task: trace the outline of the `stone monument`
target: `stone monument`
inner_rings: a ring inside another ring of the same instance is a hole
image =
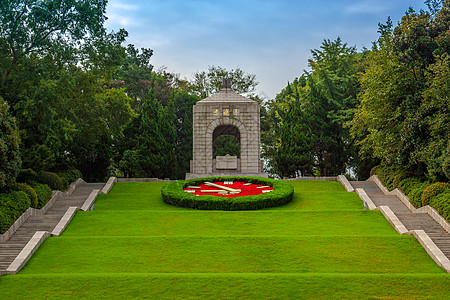
[[[242,96],[231,90],[231,79],[223,79],[222,89],[219,92],[196,103],[193,107],[193,160],[190,161],[190,173],[186,173],[186,179],[214,176],[230,176],[234,175],[267,177],[267,173],[263,173],[263,166],[260,156],[260,109],[259,104],[255,101]],[[232,136],[239,142],[240,156],[221,156],[213,157],[213,143],[220,136]]]

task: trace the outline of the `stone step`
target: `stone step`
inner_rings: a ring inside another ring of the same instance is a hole
[[[0,251],[8,249],[13,249],[11,250],[17,249],[21,249],[27,244],[25,243],[15,243],[11,244],[0,244]]]
[[[0,255],[0,263],[8,263],[8,262],[10,263],[16,258],[18,253],[17,254],[13,254],[9,255],[4,254]]]

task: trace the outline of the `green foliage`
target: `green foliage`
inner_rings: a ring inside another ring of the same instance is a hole
[[[392,185],[393,189],[398,188],[399,188],[402,181],[411,177],[413,177],[413,174],[409,172],[400,172],[393,178]]]
[[[428,1],[431,12],[421,11],[417,13],[410,9],[394,29],[389,18],[386,25],[380,25],[380,37],[367,56],[364,73],[360,79],[362,90],[359,96],[361,103],[353,119],[349,124],[352,133],[360,147],[360,154],[369,153],[381,160],[382,165],[402,165],[412,172],[425,175],[432,181],[448,181],[450,178],[446,173],[449,167],[450,106],[448,81],[450,77],[449,67],[450,37],[447,32],[450,25],[449,1],[444,1],[439,6],[436,1]]]
[[[44,207],[51,198],[52,196],[52,190],[48,185],[39,183],[34,183],[32,186],[36,193],[37,194],[38,202],[37,206],[34,208],[40,209]]]
[[[407,178],[402,180],[397,187],[398,188],[406,195],[409,195],[414,188],[418,185],[422,184],[423,182],[424,181],[419,178],[415,177],[410,177],[412,178]]]
[[[109,86],[117,69],[125,58],[125,48],[121,46],[127,34],[124,29],[107,34],[104,28],[106,1],[58,1],[52,0],[34,1],[1,1],[0,6],[0,84],[0,93],[14,109],[14,115],[20,130],[23,167],[38,170],[63,170],[77,167],[85,173],[87,180],[103,180],[107,175],[118,139],[121,137],[123,127],[129,120],[131,113],[129,102],[124,90],[116,89]]]
[[[191,93],[202,99],[218,92],[222,86],[222,81],[225,77],[231,79],[231,86],[232,90],[239,94],[243,94],[248,97],[254,96],[254,93],[259,82],[256,81],[256,75],[252,74],[248,74],[239,68],[228,70],[219,66],[209,66],[207,71],[195,72],[189,85]]]
[[[312,57],[309,61],[312,71],[297,78],[277,95],[268,105],[273,135],[271,142],[273,146],[265,146],[263,155],[269,159],[274,166],[272,171],[281,177],[290,177],[310,175],[330,176],[345,173],[346,168],[350,166],[355,150],[347,128],[343,125],[352,119],[354,111],[358,103],[357,98],[359,91],[358,75],[362,55],[356,53],[355,47],[349,47],[338,38],[334,41],[324,40],[320,49],[312,50]]]
[[[64,191],[64,185],[60,177],[56,173],[45,171],[40,171],[38,174],[37,181],[44,184],[48,185],[52,190],[57,190]]]
[[[204,210],[253,210],[283,205],[291,201],[293,196],[294,190],[291,184],[281,181],[256,177],[241,177],[234,176],[230,177],[211,177],[188,180],[186,181],[182,180],[169,183],[162,188],[161,193],[165,202],[174,206]],[[272,192],[259,195],[235,197],[197,196],[187,193],[183,190],[186,186],[199,184],[208,181],[222,181],[225,180],[240,180],[251,183],[268,185],[274,187]]]
[[[25,192],[21,191],[12,191],[7,193],[0,193],[0,233],[4,233],[15,222],[17,218],[21,216],[31,204],[29,196]]]
[[[37,182],[38,175],[37,174],[33,169],[21,169],[17,177],[17,182],[22,183],[26,183],[30,184],[34,182]]]
[[[240,146],[239,142],[235,137],[229,136],[219,136],[214,140],[213,145],[213,157],[219,156],[223,156],[227,155],[240,157]]]
[[[30,201],[30,206],[34,208],[38,208],[39,200],[38,201],[38,196],[35,190],[29,185],[25,183],[17,183],[13,186],[13,190],[18,191],[22,191],[26,193],[29,197]]]
[[[439,214],[443,217],[449,222],[450,222],[450,189],[446,188],[443,192],[438,194],[430,199],[429,205],[436,209]]]
[[[394,189],[394,179],[398,176],[399,176],[405,172],[404,168],[401,166],[386,166],[379,168],[375,169],[376,174],[384,185],[390,190]]]
[[[422,206],[424,206],[429,205],[432,199],[441,193],[442,193],[448,189],[449,189],[450,185],[449,183],[437,182],[428,186],[423,192],[421,198]]]
[[[411,204],[413,204],[414,207],[418,208],[422,206],[422,195],[424,191],[430,184],[430,182],[424,182],[413,186],[410,191],[407,195],[410,200]]]
[[[77,179],[82,178],[82,175],[80,171],[76,169],[73,169],[62,172],[58,172],[57,174],[61,179],[66,190],[68,188],[70,184],[76,181]]]
[[[16,120],[9,115],[9,108],[8,106],[0,95],[0,191],[14,184],[21,167],[21,162],[19,150],[19,143],[20,141],[15,121]]]

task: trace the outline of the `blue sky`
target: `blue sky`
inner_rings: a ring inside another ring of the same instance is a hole
[[[127,42],[139,47],[152,48],[154,52],[151,63],[157,68],[165,66],[168,71],[176,73],[189,80],[194,72],[206,70],[210,64],[231,69],[238,67],[249,73],[256,74],[258,82],[257,93],[270,100],[289,82],[309,68],[307,61],[310,56],[310,50],[319,48],[324,39],[336,39],[339,35],[343,41],[360,49],[364,46],[370,48],[372,41],[377,39],[378,22],[385,23],[389,15],[395,24],[400,20],[410,5],[417,11],[426,8],[423,0],[308,0],[266,0],[216,1],[186,0],[109,0],[107,11],[108,20],[105,26],[110,30],[124,28],[130,33]]]

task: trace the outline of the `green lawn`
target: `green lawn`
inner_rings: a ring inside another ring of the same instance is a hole
[[[440,269],[412,236],[399,236],[379,211],[366,211],[356,193],[347,193],[339,183],[320,181],[292,181],[296,192],[293,201],[286,206],[256,211],[226,212],[220,211],[200,211],[172,207],[163,203],[159,192],[164,183],[117,183],[109,195],[102,195],[97,199],[94,211],[78,212],[62,236],[48,238],[26,266],[19,274],[0,277],[0,299],[57,299],[66,297],[85,298],[165,298],[173,299],[200,298],[220,299],[251,298],[259,299],[264,298],[365,299],[369,298],[400,299],[446,299],[450,293],[450,275]]]

